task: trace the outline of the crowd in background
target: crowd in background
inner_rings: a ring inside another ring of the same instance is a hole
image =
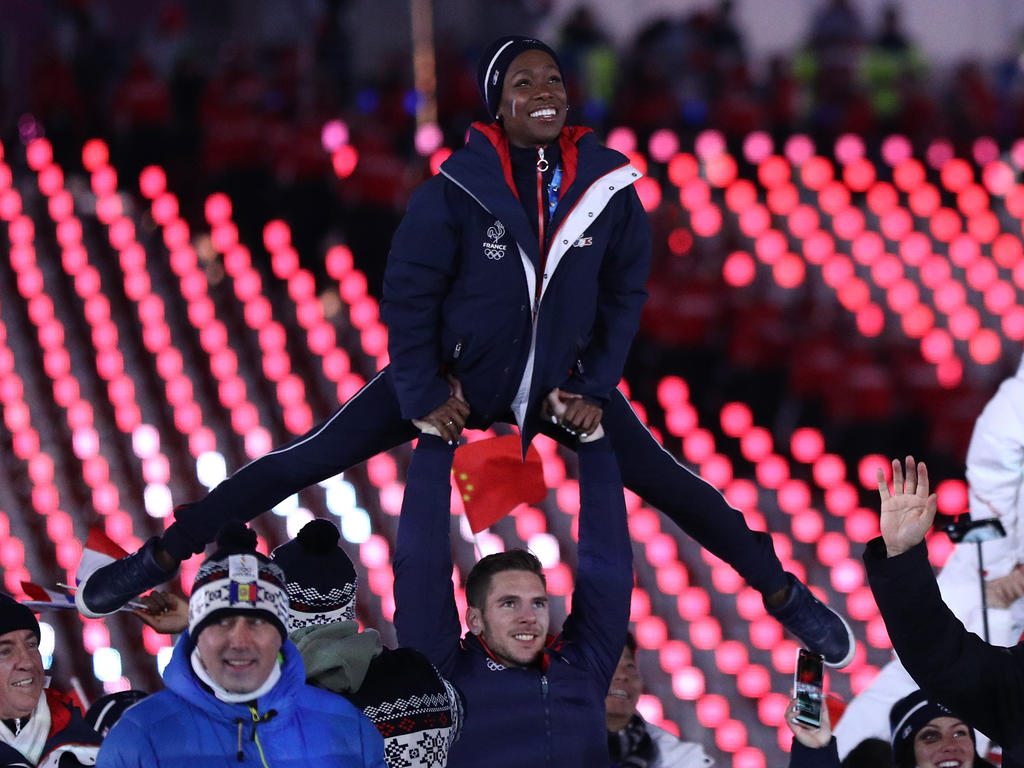
[[[54,0],[51,18],[27,62],[19,64],[25,83],[5,72],[4,141],[46,132],[60,152],[72,155],[86,137],[103,136],[113,141],[119,166],[131,171],[153,161],[168,164],[182,193],[211,185],[260,198],[252,201],[296,217],[309,216],[307,231],[322,235],[349,211],[399,212],[425,170],[414,149],[416,100],[410,56],[387,56],[368,78],[355,73],[350,42],[356,34],[346,0],[306,3],[309,26],[302,34],[263,43],[241,34],[210,35],[190,4],[173,0],[154,5],[131,47],[114,43],[114,20],[86,0]],[[732,0],[711,1],[693,13],[662,16],[642,27],[628,46],[620,49],[584,3],[568,16],[553,43],[562,53],[575,120],[603,133],[618,124],[633,127],[642,140],[657,128],[674,128],[684,140],[711,126],[736,139],[757,128],[783,136],[799,130],[825,141],[850,130],[868,139],[898,131],[920,144],[939,135],[963,142],[984,135],[1007,141],[1019,135],[1024,107],[1024,75],[1015,56],[988,68],[978,60],[964,60],[941,72],[928,61],[903,26],[898,5],[887,6],[879,19],[865,18],[849,0],[824,0],[807,26],[800,49],[762,61],[754,61],[732,16]],[[448,146],[460,146],[469,123],[482,118],[473,70],[480,46],[439,38],[436,51],[438,116]],[[358,168],[342,187],[334,186],[319,132],[327,119],[344,118],[362,155]],[[523,7],[524,27],[534,23],[538,15]],[[10,70],[12,56],[0,57]]]
[[[134,45],[123,45],[124,33],[104,5],[86,0],[52,0],[27,60],[15,62],[9,52],[0,51],[1,140],[9,146],[44,133],[54,142],[57,161],[71,170],[80,167],[80,147],[90,136],[107,138],[128,190],[134,173],[149,163],[163,164],[187,219],[200,222],[205,196],[217,189],[230,194],[241,238],[258,252],[263,224],[275,217],[290,222],[296,250],[319,278],[324,246],[345,241],[377,294],[393,231],[415,186],[430,174],[428,159],[415,151],[416,101],[410,55],[384,55],[368,76],[352,59],[358,34],[350,0],[314,0],[301,4],[302,18],[276,37],[241,33],[238,10],[167,0],[137,13]],[[617,47],[585,3],[567,16],[553,45],[560,51],[569,87],[570,121],[586,124],[603,136],[615,125],[632,126],[641,144],[656,128],[674,128],[684,149],[706,128],[720,129],[736,148],[747,131],[764,128],[777,137],[807,131],[826,151],[835,137],[850,130],[865,138],[870,153],[891,131],[906,134],[920,150],[934,137],[949,137],[959,151],[975,136],[993,136],[1004,145],[1017,136],[1024,116],[1024,73],[1015,54],[991,66],[967,59],[948,68],[928,61],[903,25],[898,4],[887,5],[878,18],[867,18],[850,0],[821,0],[796,50],[761,62],[751,56],[729,0],[710,0],[698,11],[663,16],[643,26],[626,48]],[[667,198],[651,216],[654,229],[653,295],[627,372],[640,393],[669,366],[718,388],[751,392],[750,382],[734,372],[749,370],[766,405],[795,422],[830,420],[843,426],[830,440],[858,451],[882,429],[899,434],[911,450],[928,449],[938,470],[956,471],[975,414],[1004,370],[996,372],[962,397],[962,419],[952,412],[944,425],[927,427],[918,411],[897,418],[893,405],[905,390],[888,356],[906,353],[845,345],[844,357],[825,374],[788,355],[836,346],[850,330],[843,311],[805,296],[783,301],[734,294],[721,278],[720,257],[740,244],[728,228],[716,239],[695,238],[682,256],[666,246],[666,233],[687,223],[677,203]],[[474,70],[480,46],[437,35],[437,108],[446,147],[461,146],[469,123],[483,118]],[[338,179],[321,139],[324,123],[341,118],[360,157],[350,177]],[[503,0],[494,15],[521,19],[526,33],[543,18],[543,3]],[[878,395],[848,414],[850,381],[875,380]],[[245,12],[273,15],[264,3]],[[728,367],[728,382],[716,374]]]

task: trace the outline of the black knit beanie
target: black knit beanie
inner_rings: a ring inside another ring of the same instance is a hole
[[[487,46],[478,63],[478,83],[488,114],[496,119],[505,77],[509,66],[516,57],[525,51],[534,49],[543,51],[551,56],[561,73],[562,67],[556,52],[545,43],[535,38],[513,35],[498,38]]]
[[[4,593],[0,593],[0,635],[20,630],[31,630],[39,639],[40,635],[40,629],[38,621],[31,610]]]
[[[273,562],[284,571],[290,603],[289,631],[312,625],[328,624],[343,620],[354,620],[357,589],[357,573],[348,555],[337,546],[340,536],[337,527],[327,519],[315,519],[306,524],[294,539],[276,548],[271,555]]]
[[[953,717],[963,720],[942,704],[928,698],[924,691],[918,689],[895,703],[890,712],[891,744],[894,763],[899,766],[906,764],[913,765],[913,760],[908,762],[908,753],[912,753],[914,740],[918,732],[932,720],[939,717]],[[974,730],[968,725],[971,740],[974,741]]]
[[[117,722],[127,709],[147,696],[147,692],[134,689],[107,694],[94,701],[85,714],[85,720],[93,730],[102,736]]]

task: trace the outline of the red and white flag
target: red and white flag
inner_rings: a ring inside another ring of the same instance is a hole
[[[68,593],[54,590],[50,590],[32,582],[22,581],[21,587],[30,600],[22,601],[22,604],[34,610],[47,608],[58,609],[75,609],[74,597]]]
[[[127,552],[107,536],[99,526],[91,526],[89,533],[76,574],[76,583],[80,584],[95,571],[104,566],[127,555]]]

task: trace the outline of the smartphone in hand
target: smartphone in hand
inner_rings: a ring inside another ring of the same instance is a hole
[[[804,724],[816,727],[821,725],[821,709],[823,705],[823,657],[801,648],[798,651],[796,667],[794,675],[794,695],[797,702],[797,712],[795,719]]]

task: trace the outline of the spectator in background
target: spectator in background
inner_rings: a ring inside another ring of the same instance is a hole
[[[1004,380],[976,420],[966,457],[970,512],[971,520],[997,518],[1008,536],[981,543],[988,607],[988,642],[998,646],[1013,646],[1024,632],[1024,548],[1020,529],[1021,507],[1024,503],[1024,363],[1023,359],[1014,376]],[[867,736],[883,736],[888,728],[883,713],[898,699],[918,687],[897,658],[893,659],[881,671],[875,681],[849,704],[835,731],[841,756]],[[979,579],[977,544],[965,543],[956,546],[936,579],[944,602],[969,631],[980,634],[984,627]]]
[[[863,24],[858,12],[850,0],[825,0],[812,22],[809,32],[809,44],[825,56],[846,59],[855,54],[865,39]]]
[[[970,157],[973,141],[980,136],[993,136],[998,126],[999,107],[993,85],[981,61],[973,58],[963,60],[956,65],[951,78],[947,81],[946,104],[947,132],[954,142],[957,154]]]
[[[842,132],[854,132],[864,135],[873,128],[871,109],[860,90],[856,74],[865,38],[860,16],[849,0],[827,0],[811,24],[806,45],[796,58],[795,71],[809,97],[804,118],[810,130],[824,138],[830,138]]]
[[[40,626],[32,611],[6,594],[0,593],[0,765],[18,768],[39,766],[69,768],[94,764],[101,738],[85,721],[79,708],[71,697],[53,689],[45,688],[45,673],[39,648]]]
[[[602,125],[607,117],[613,101],[618,78],[618,55],[589,7],[580,4],[568,18],[560,32],[560,56],[570,88],[569,103],[581,105],[583,113],[583,121],[592,125]]]
[[[255,551],[256,535],[236,521],[222,529],[216,550],[199,568],[189,601],[188,633],[180,637],[163,677],[167,687],[131,707],[110,731],[99,754],[98,766],[197,768],[197,766],[245,764],[280,767],[307,765],[385,768],[382,738],[369,721],[346,700],[305,684],[305,669],[296,647],[285,637],[290,605],[281,569]]]
[[[884,7],[881,27],[878,34],[868,45],[860,62],[860,77],[867,90],[867,95],[881,130],[890,131],[899,130],[899,121],[905,110],[903,84],[909,77],[918,81],[926,75],[926,63],[920,50],[913,44],[902,28],[898,7],[892,3]]]
[[[611,682],[605,702],[605,714],[608,733],[608,746],[613,768],[703,768],[714,765],[714,760],[706,755],[701,744],[685,742],[660,727],[645,721],[636,708],[642,689],[642,681],[636,661],[637,642],[631,631],[626,638],[626,642]]]

